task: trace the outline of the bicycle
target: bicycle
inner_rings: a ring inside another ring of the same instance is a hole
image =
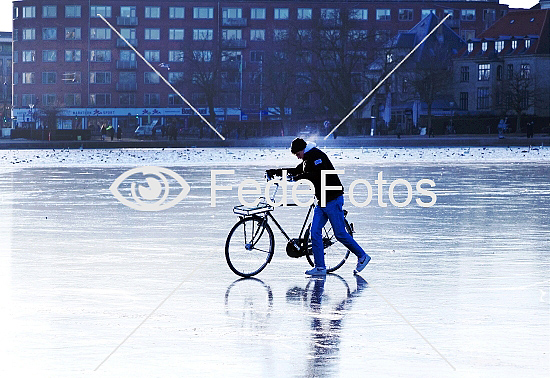
[[[242,205],[238,205],[233,208],[233,212],[240,218],[230,231],[225,244],[225,255],[228,266],[236,274],[243,277],[251,277],[261,272],[271,261],[274,254],[275,246],[274,234],[268,221],[273,222],[280,231],[287,241],[286,251],[288,256],[297,258],[305,256],[310,265],[314,267],[314,264],[310,234],[311,225],[308,221],[315,206],[314,202],[310,205],[304,221],[298,238],[291,238],[284,230],[272,214],[275,208],[266,201],[265,197],[260,197],[260,202],[255,207],[249,207]],[[328,272],[334,272],[342,266],[350,255],[350,251],[341,243],[335,237],[329,221],[323,229],[323,242],[326,268]],[[346,218],[348,212],[344,209],[344,218],[346,231],[353,236],[354,231],[353,223],[349,224]],[[274,192],[271,198],[273,204],[280,184],[276,183]],[[289,204],[286,206],[298,206],[295,204]],[[268,182],[271,177],[267,176]]]

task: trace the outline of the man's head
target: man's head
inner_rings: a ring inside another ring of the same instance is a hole
[[[302,138],[296,138],[292,141],[291,148],[291,153],[292,153],[298,157],[299,159],[303,159],[304,153],[304,149],[306,148],[307,144]]]

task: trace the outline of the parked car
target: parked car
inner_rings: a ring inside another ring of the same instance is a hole
[[[134,132],[135,136],[138,137],[151,137],[154,129],[157,136],[160,136],[161,132],[160,128],[161,127],[157,126],[158,120],[154,120],[149,124],[141,125],[136,128]]]

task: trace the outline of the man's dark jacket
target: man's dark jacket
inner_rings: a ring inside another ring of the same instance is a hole
[[[334,167],[326,154],[314,146],[304,154],[303,162],[296,167],[287,169],[287,172],[294,177],[295,181],[302,179],[310,180],[313,184],[315,189],[315,195],[320,203],[321,201],[321,171],[327,171],[334,170]],[[341,182],[337,174],[327,173],[325,183],[326,187],[342,186]],[[326,204],[340,196],[344,193],[342,189],[337,190],[326,190]]]

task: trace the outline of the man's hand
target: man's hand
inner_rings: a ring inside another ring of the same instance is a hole
[[[282,176],[282,169],[270,169],[266,170],[266,176],[268,180],[272,180],[275,176]]]

